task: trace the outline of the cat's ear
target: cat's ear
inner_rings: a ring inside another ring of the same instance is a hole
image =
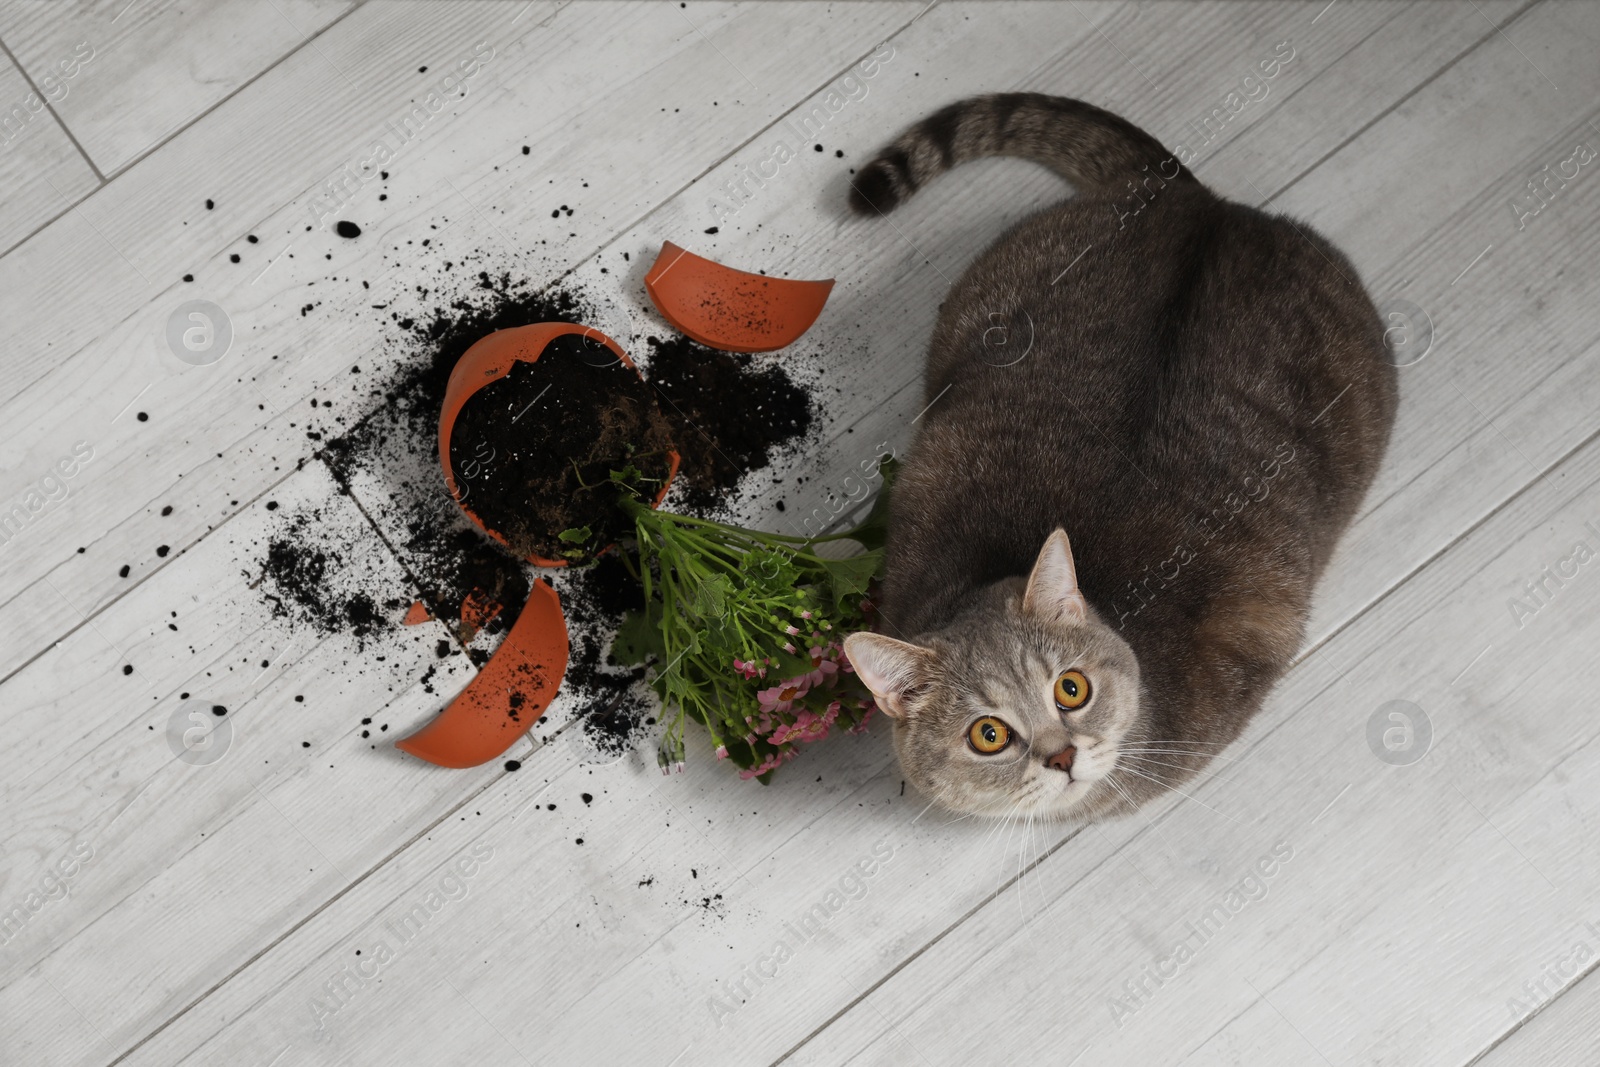
[[[873,694],[880,709],[892,718],[903,719],[907,713],[906,695],[914,688],[924,683],[934,655],[931,650],[887,636],[871,633],[854,633],[845,639],[845,652],[855,673]]]
[[[1063,623],[1082,623],[1087,617],[1087,603],[1078,586],[1070,543],[1066,532],[1058,527],[1049,537],[1042,548],[1029,578],[1023,601],[1023,611],[1050,622]]]

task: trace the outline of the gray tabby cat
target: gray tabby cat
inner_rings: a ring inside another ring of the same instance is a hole
[[[892,497],[881,632],[851,635],[848,658],[894,724],[895,745],[908,780],[952,811],[1089,818],[1128,811],[1194,774],[1240,733],[1299,648],[1314,586],[1378,467],[1390,433],[1398,395],[1378,314],[1346,257],[1306,226],[1216,197],[1143,130],[1079,100],[1009,93],[954,103],[910,129],[855,176],[851,206],[867,215],[887,212],[936,175],[969,159],[999,154],[1035,160],[1069,179],[1080,196],[1022,221],[980,257],[948,293],[933,334],[926,370],[926,410]]]

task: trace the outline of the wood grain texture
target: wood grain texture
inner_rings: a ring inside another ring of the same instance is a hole
[[[98,185],[99,181],[86,158],[78,151],[50,109],[47,91],[34,85],[8,56],[0,55],[0,188],[6,192],[0,199],[0,254],[60,214]]]
[[[1565,965],[1588,932],[1597,881],[1594,733],[1584,717],[1600,608],[1588,567],[1520,621],[1507,603],[1600,523],[1594,393],[1596,188],[1585,171],[1522,228],[1508,205],[1531,176],[1568,155],[1594,122],[1596,17],[1577,4],[1024,4],[839,7],[825,23],[805,5],[650,7],[362,7],[318,40],[359,72],[363,93],[279,114],[320,69],[298,51],[50,228],[0,263],[22,291],[54,296],[0,324],[19,388],[0,410],[20,432],[0,450],[0,488],[20,493],[74,440],[95,442],[75,493],[0,551],[0,690],[18,743],[0,758],[8,812],[0,904],[21,899],[79,844],[94,848],[65,899],[45,904],[0,949],[0,1003],[31,1063],[405,1062],[980,1063],[995,1054],[1065,1063],[1468,1062],[1580,1047],[1594,983]],[[410,285],[475,257],[584,287],[630,352],[663,328],[642,293],[642,271],[664,238],[739,266],[840,281],[817,328],[781,360],[819,382],[827,419],[817,440],[742,486],[738,508],[751,521],[797,532],[860,506],[859,458],[904,442],[920,409],[920,351],[947,282],[1008,223],[1066,193],[1057,180],[1016,161],[985,161],[943,177],[888,222],[844,217],[847,171],[902,126],[949,99],[1004,86],[1083,96],[1176,142],[1282,40],[1297,57],[1198,157],[1197,174],[1225,194],[1307,219],[1347,250],[1379,300],[1404,296],[1433,316],[1434,349],[1402,373],[1403,411],[1389,463],[1326,581],[1303,660],[1212,777],[1128,820],[1081,830],[944,821],[905,794],[881,733],[822,746],[764,791],[693,753],[687,774],[663,780],[648,753],[601,764],[561,733],[521,750],[521,771],[441,772],[393,755],[360,732],[418,724],[468,672],[457,655],[426,691],[437,627],[388,635],[365,648],[263,619],[250,565],[275,524],[265,502],[324,507],[336,528],[371,541],[370,582],[407,596],[404,566],[374,536],[392,522],[381,476],[338,495],[303,438],[309,397],[360,406],[341,375],[371,352]],[[497,51],[459,108],[340,208],[367,230],[353,245],[321,231],[314,189],[410,99],[405,63],[421,41],[452,55],[483,36]],[[158,269],[168,279],[190,269],[239,325],[240,359],[211,368],[176,368],[155,341],[182,287],[127,276]],[[727,187],[770,151],[885,36],[894,55],[779,177],[736,198]],[[239,732],[221,763],[184,765],[160,737],[183,692],[219,694]],[[265,129],[269,148],[209,214],[182,203],[193,160]],[[1430,716],[1433,747],[1415,766],[1386,766],[1368,746],[1368,719],[1392,699],[1412,700]],[[1172,977],[1149,971],[1233,889],[1241,900]],[[104,284],[48,287],[52,251]],[[1042,1027],[988,1029],[996,998]],[[625,73],[596,89],[594,55]],[[1249,884],[1276,845],[1292,853]],[[579,210],[551,224],[550,196]]]
[[[159,790],[157,766],[176,770],[159,734],[177,692],[194,683],[187,674],[191,657],[227,665],[231,674],[263,653],[285,657],[288,666],[326,655],[319,668],[337,687],[322,706],[347,707],[357,715],[386,710],[380,725],[410,727],[439,706],[437,693],[422,694],[414,683],[423,666],[432,660],[435,633],[407,633],[399,643],[416,654],[402,657],[397,647],[367,648],[359,658],[336,646],[324,652],[298,650],[291,658],[284,647],[293,635],[276,632],[269,648],[256,628],[262,623],[259,596],[243,588],[253,574],[247,568],[260,546],[259,528],[251,528],[250,515],[263,515],[268,502],[290,507],[286,501],[337,503],[314,465],[294,475],[299,460],[309,451],[290,405],[304,404],[304,391],[317,388],[317,381],[295,378],[308,368],[302,365],[247,392],[241,376],[217,375],[174,385],[174,391],[225,434],[245,436],[230,453],[214,454],[209,442],[202,444],[203,424],[186,423],[179,413],[176,427],[148,436],[143,451],[123,459],[139,477],[104,482],[134,491],[112,507],[124,507],[143,496],[146,502],[135,505],[128,544],[143,542],[149,580],[121,585],[106,601],[87,605],[92,621],[77,606],[70,583],[43,578],[33,589],[36,599],[7,607],[6,624],[38,641],[48,620],[63,620],[64,643],[26,661],[27,667],[7,681],[7,693],[25,713],[19,717],[33,745],[6,779],[18,807],[28,809],[12,842],[30,875],[59,859],[54,850],[71,845],[79,828],[88,832],[119,816],[120,810],[103,810],[108,788],[102,784],[101,771],[113,781],[135,776],[148,793],[127,792],[140,801]],[[197,997],[251,953],[238,938],[263,944],[318,908],[365,870],[361,862],[312,837],[294,839],[306,848],[291,859],[295,844],[271,835],[294,832],[295,805],[276,795],[267,782],[234,781],[245,790],[201,795],[205,818],[242,829],[232,845],[222,845],[223,831],[197,831],[218,843],[186,852],[180,842],[196,831],[194,822],[156,822],[153,838],[119,856],[133,867],[101,866],[105,880],[90,878],[76,887],[70,907],[46,913],[48,917],[31,919],[8,962],[14,982],[43,996],[60,994],[48,983],[29,982],[23,975],[36,952],[77,940],[79,954],[52,954],[60,962],[34,971],[58,977],[57,985],[121,983],[147,962],[155,971],[134,990],[118,985],[117,1009],[101,1014],[92,995],[89,1026],[125,1047]],[[735,42],[772,51],[775,59],[763,70],[768,86],[781,86],[784,78],[808,88],[840,64],[854,61],[861,49],[869,50],[882,33],[915,15],[915,7],[858,9],[859,19],[844,18],[796,33],[789,22],[752,7],[719,9],[692,25],[681,21],[641,23],[641,7],[610,7],[608,33],[593,44],[609,46],[613,55],[630,49],[641,58],[642,74],[607,101],[597,104],[621,116],[648,99],[659,108],[673,101],[672,92],[693,93],[693,119],[682,120],[705,128],[685,139],[681,127],[660,130],[658,174],[669,180],[675,169],[700,168],[699,153],[724,151],[736,143],[740,122],[722,117],[762,106],[722,92],[735,71],[694,58],[696,50],[715,55],[719,36],[724,49]],[[338,775],[357,793],[322,810],[371,864],[443,817],[442,812],[460,803],[462,779],[391,756],[383,762],[425,775],[432,788],[399,787],[410,798],[394,805],[372,791],[361,775]],[[551,154],[528,165],[555,167],[565,183],[562,194],[572,198],[583,183],[567,166],[583,167],[592,187],[615,190],[623,204],[634,198],[644,206],[664,191],[642,188],[610,157],[624,152],[630,159],[640,144],[598,141],[598,154],[583,155],[587,143],[560,112],[550,112],[545,120],[557,126],[567,121],[571,140],[563,144],[556,129],[530,131],[522,101],[505,93],[501,116],[512,127],[490,143],[481,127],[474,133],[487,175],[509,157],[522,158],[517,146],[525,140],[543,145]],[[290,682],[252,671],[250,681],[237,693],[274,710],[270,736],[253,738],[275,752],[312,760],[297,739],[281,732],[297,719],[304,734],[310,719],[282,716],[282,709],[299,712],[316,698],[297,677]],[[153,428],[162,417],[158,388],[129,394],[140,402],[123,413],[106,409],[107,425],[134,431],[143,424]],[[450,201],[445,211],[456,211],[461,195],[439,180],[454,173],[460,159],[447,157],[428,165],[419,151],[409,174]],[[227,857],[242,848],[262,863],[289,862],[298,868],[307,855],[306,878],[283,880]],[[51,729],[64,710],[91,703],[98,713],[76,722],[90,734]],[[479,220],[471,240],[480,246],[502,240],[511,221],[503,218],[498,225]],[[33,538],[5,546],[15,554],[28,544],[55,553],[65,545],[47,546],[48,526],[30,526],[23,532]],[[175,603],[188,609],[180,637],[162,634],[165,607]],[[423,202],[411,206],[427,220],[440,205],[398,181],[389,191]],[[173,488],[149,498],[153,470],[164,462],[173,462]],[[73,1061],[76,1035],[64,1034],[48,1047],[48,1061]],[[386,814],[376,823],[350,820],[348,810],[358,797],[361,804],[376,803]],[[193,869],[172,860],[174,854],[217,858],[230,872]],[[369,527],[348,511],[329,520],[349,527],[353,537],[370,536]],[[277,440],[240,424],[240,414],[253,421],[277,418]],[[165,700],[150,721],[129,723],[144,698]],[[406,587],[400,571],[373,572],[378,584],[403,593]],[[401,671],[405,678],[367,688],[372,678],[355,663],[377,666],[379,679]],[[70,499],[66,510],[45,515],[39,522],[83,516],[79,499]],[[125,698],[104,692],[101,680],[108,675],[133,688]],[[189,891],[179,887],[200,887],[197,914],[186,916],[183,899]],[[349,370],[346,354],[332,347],[326,351],[331,366],[341,374]],[[234,917],[260,905],[262,918],[240,929]],[[144,774],[135,771],[128,744],[153,762]],[[307,208],[295,202],[282,211],[296,220],[286,225],[298,229]],[[661,37],[674,35],[681,51],[676,56],[661,49]],[[444,797],[445,808],[418,815],[415,801],[427,805]],[[704,104],[705,96],[739,106],[714,111]],[[190,628],[198,628],[204,640],[197,650],[188,647]],[[526,203],[526,218],[544,217],[544,205]],[[118,841],[125,839],[134,814],[117,823]],[[113,340],[107,350],[108,361],[129,350]],[[185,494],[191,485],[203,486],[200,506]],[[254,491],[237,477],[245,467],[253,470]],[[403,829],[378,825],[392,816],[410,824]],[[573,103],[589,90],[572,78]],[[584,230],[604,233],[605,222],[584,221]],[[546,185],[555,180],[542,174],[524,179],[530,184]],[[119,661],[137,665],[135,675],[120,675]],[[574,74],[589,58],[571,51]],[[130,887],[153,886],[148,895],[127,896]],[[158,365],[159,354],[146,346],[147,366]],[[133,416],[148,407],[153,416],[148,425]],[[672,163],[673,145],[683,145],[688,153]],[[344,687],[357,675],[365,679],[357,692]],[[153,953],[147,950],[154,935],[167,947]],[[544,75],[561,73],[560,65],[540,64]],[[76,395],[94,405],[91,388],[83,387]],[[283,319],[293,322],[300,317],[294,308],[284,308]],[[118,564],[108,562],[100,580],[115,575]],[[87,475],[106,452],[100,450],[83,470]],[[365,303],[371,298],[350,292],[343,299]],[[460,176],[456,188],[474,189],[473,181]],[[6,886],[24,894],[28,888],[16,879]],[[374,190],[363,204],[369,211],[378,203]],[[587,20],[574,29],[581,34],[596,27]],[[424,235],[436,232],[430,223],[416,223]],[[122,341],[141,335],[137,328],[121,333]],[[341,715],[342,728],[350,728],[355,716]],[[111,963],[125,952],[132,952],[125,965]],[[460,680],[446,676],[440,685],[459,686]],[[755,109],[745,121],[766,122]],[[84,758],[85,750],[101,752],[103,759]],[[711,77],[707,79],[689,76],[702,67]],[[351,872],[348,876],[328,873],[334,866]],[[308,272],[314,284],[326,268]],[[291,701],[290,686],[307,701]],[[73,1000],[82,998],[86,987],[77,985]],[[135,737],[137,731],[159,735],[151,738]],[[201,779],[218,786],[220,777]],[[383,281],[382,269],[369,276]],[[241,395],[225,400],[230,389]],[[169,377],[185,372],[168,368]],[[479,219],[470,207],[460,209]],[[161,560],[180,564],[169,568]]]
[[[1594,1052],[1596,1028],[1600,1023],[1600,991],[1591,969],[1583,981],[1558,997],[1553,996],[1539,1004],[1540,1011],[1475,1063],[1478,1067],[1511,1067],[1516,1064],[1582,1062]],[[1545,965],[1559,976],[1580,955],[1579,944],[1589,949],[1589,968],[1593,965],[1596,937],[1586,926],[1577,943],[1562,946]],[[1545,975],[1537,973],[1524,980],[1537,983]],[[1524,992],[1523,1000],[1533,1000],[1535,995]]]
[[[0,35],[35,82],[52,94],[55,111],[102,174],[114,174],[307,42],[353,6],[353,0],[275,0],[271,3],[234,0],[188,5],[169,0],[100,0],[92,3],[52,4],[16,2],[0,5]]]

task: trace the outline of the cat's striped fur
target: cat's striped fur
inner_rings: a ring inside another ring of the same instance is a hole
[[[1153,138],[1121,118],[1075,100],[1005,93],[951,104],[910,129],[858,173],[850,199],[859,212],[889,211],[942,170],[985,155],[1019,156],[1049,166],[1074,184],[1079,195],[1020,222],[972,264],[942,304],[927,360],[923,417],[892,497],[882,635],[852,635],[848,655],[892,716],[903,769],[917,786],[956,810],[1087,815],[1127,808],[1194,774],[1243,728],[1297,652],[1315,584],[1379,466],[1396,409],[1396,383],[1377,313],[1348,259],[1309,227],[1215,196]],[[1015,741],[1007,763],[974,751],[966,731],[982,715],[1004,718]],[[1054,677],[1071,667],[1085,671],[1095,691],[1086,707],[1064,714],[1050,700]],[[1072,537],[1065,564],[1048,565],[1047,538],[1059,528]]]

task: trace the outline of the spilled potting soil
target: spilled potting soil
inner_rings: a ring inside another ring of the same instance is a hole
[[[466,399],[457,417],[451,439],[451,464],[459,499],[490,529],[502,535],[516,555],[553,560],[583,556],[586,546],[603,547],[630,531],[627,516],[615,505],[619,489],[610,481],[610,472],[631,468],[639,472],[637,480],[652,488],[664,484],[671,471],[670,453],[675,443],[650,386],[600,342],[573,333],[550,340],[536,362],[517,361],[505,376],[483,386]],[[561,539],[561,532],[580,528],[589,532],[580,543]]]
[[[717,509],[745,473],[766,468],[779,447],[806,437],[817,414],[813,398],[778,362],[760,362],[753,356],[712,350],[680,335],[667,340],[649,337],[649,376],[681,454],[680,476],[685,483],[678,509],[697,514]]]
[[[406,603],[398,594],[404,591],[366,588],[359,565],[368,557],[359,544],[360,533],[327,523],[320,509],[308,509],[288,517],[279,534],[268,540],[259,585],[273,615],[311,628],[324,637],[347,632],[361,645],[374,632],[389,625],[387,618]]]
[[[380,351],[350,370],[370,386],[353,415],[326,416],[326,427],[306,433],[343,491],[358,500],[381,538],[406,569],[426,611],[451,629],[476,664],[487,663],[493,643],[517,619],[537,571],[471,526],[445,488],[438,460],[437,427],[449,374],[465,350],[489,332],[536,322],[603,322],[581,291],[541,290],[481,271],[469,289],[453,295],[416,287],[430,311],[414,318],[393,314],[393,332]],[[722,513],[742,478],[804,442],[818,414],[812,394],[779,363],[713,351],[682,337],[648,338],[648,351],[628,353],[641,364],[682,465],[666,507],[692,514]],[[287,513],[259,562],[259,587],[273,613],[326,635],[349,634],[358,642],[400,625],[414,595],[410,589],[372,588],[362,569],[350,566],[369,531],[336,531],[315,512]],[[600,759],[624,754],[654,722],[654,704],[639,675],[604,663],[611,633],[640,594],[613,551],[591,566],[554,572],[570,630],[571,656],[562,688],[579,702],[579,739]],[[500,604],[501,610],[485,618],[483,604]],[[488,481],[473,490],[481,504]],[[473,637],[479,622],[490,640]],[[524,485],[539,477],[524,470]],[[441,704],[455,694],[441,691]]]

